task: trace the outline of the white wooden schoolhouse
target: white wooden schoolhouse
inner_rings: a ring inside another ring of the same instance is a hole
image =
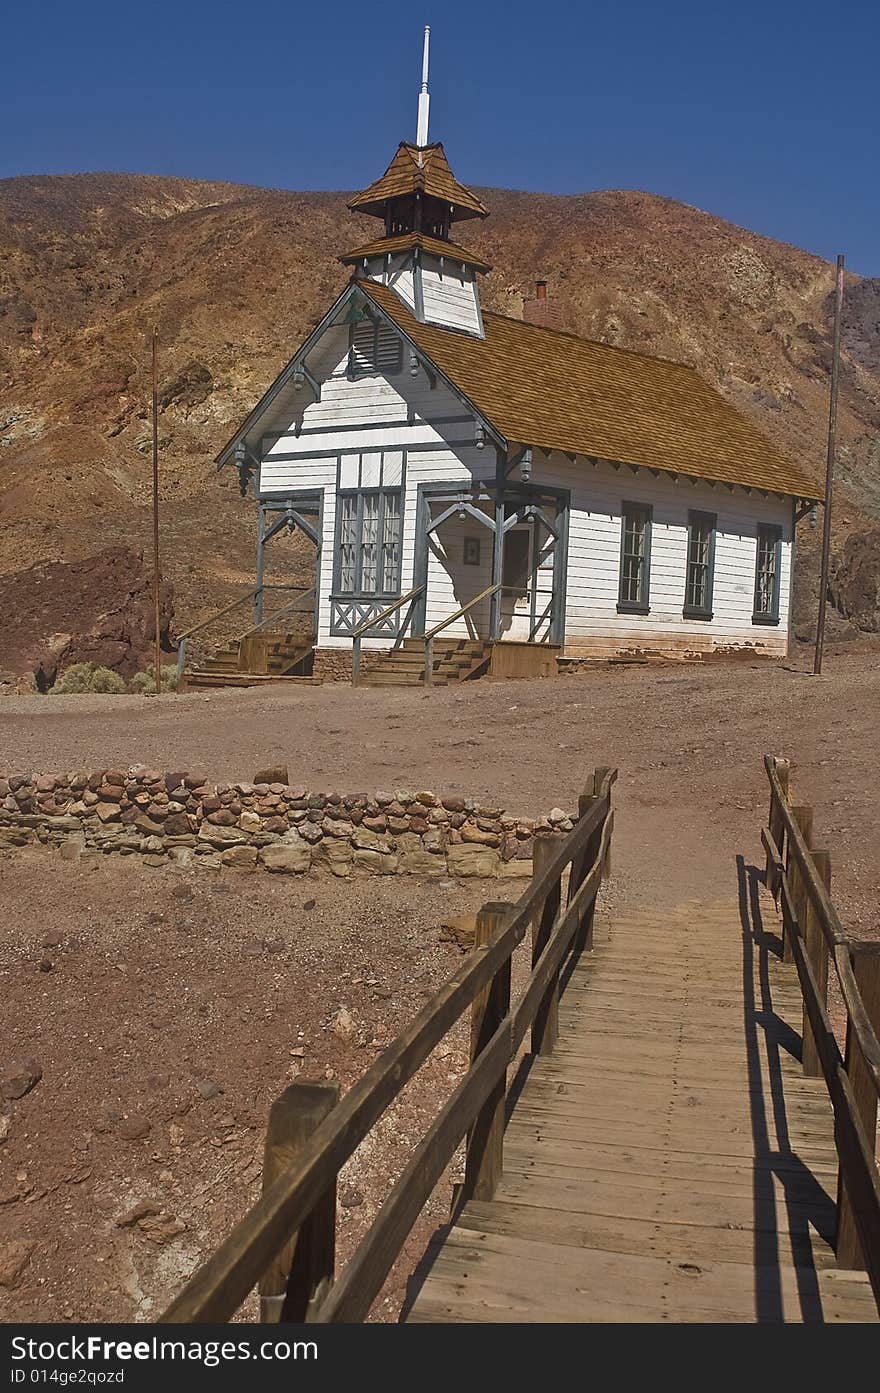
[[[703,653],[745,648],[773,657],[786,654],[796,520],[817,500],[815,485],[687,365],[617,348],[550,328],[540,284],[531,323],[483,310],[479,285],[490,266],[459,242],[457,225],[488,216],[482,201],[454,178],[441,143],[428,143],[425,70],[417,141],[401,143],[384,175],[350,202],[351,210],[376,217],[379,235],[340,258],[352,269],[350,282],[218,456],[218,466],[237,465],[244,488],[253,486],[259,507],[258,588],[264,552],[282,528],[299,527],[315,547],[314,629],[308,652],[316,676],[351,676],[353,659],[364,681],[415,681],[491,673],[556,671],[557,660],[626,654]]]

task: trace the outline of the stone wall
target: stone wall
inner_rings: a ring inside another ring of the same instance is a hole
[[[324,682],[352,682],[352,651],[350,647],[319,647],[314,650],[312,676]],[[391,650],[390,645],[385,649],[362,648],[360,669],[362,674],[377,666]]]
[[[530,875],[534,833],[565,833],[573,822],[560,808],[537,820],[515,819],[499,807],[479,806],[473,799],[400,789],[368,795],[321,794],[285,783],[210,784],[199,771],[164,772],[137,767],[60,775],[15,774],[0,778],[0,850],[36,842],[59,846],[71,859],[87,851],[141,856],[147,866],[161,866],[168,862],[302,874],[315,867],[343,877],[355,872],[418,875],[424,877]]]

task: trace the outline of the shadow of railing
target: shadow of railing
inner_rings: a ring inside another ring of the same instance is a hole
[[[736,864],[743,951],[744,1038],[754,1152],[753,1175],[755,1306],[758,1322],[781,1322],[785,1317],[781,1276],[780,1245],[788,1246],[796,1277],[801,1320],[812,1322],[824,1320],[810,1228],[832,1245],[835,1229],[835,1204],[792,1146],[782,1067],[785,1054],[801,1063],[802,1037],[775,1012],[770,979],[770,957],[781,958],[781,938],[765,929],[759,894],[765,873],[738,856]],[[786,1227],[780,1231],[777,1184],[782,1192]],[[762,1068],[761,1041],[766,1051],[766,1068]]]

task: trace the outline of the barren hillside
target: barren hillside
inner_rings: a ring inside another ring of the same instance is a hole
[[[196,616],[251,580],[254,512],[230,480],[216,478],[211,458],[344,283],[347,272],[334,258],[362,238],[367,226],[346,212],[344,193],[302,194],[170,178],[117,175],[78,175],[0,180],[0,572],[16,571],[38,560],[78,559],[110,544],[148,542],[149,400],[147,333],[155,322],[161,335],[162,483],[167,571],[175,586],[178,621]],[[566,197],[481,189],[492,215],[483,227],[468,226],[466,240],[496,267],[483,286],[487,306],[518,315],[537,275],[546,276],[569,327],[588,336],[694,362],[706,378],[821,478],[824,465],[833,269],[820,258],[740,229],[688,206],[642,193],[609,191]],[[842,474],[846,495],[838,512],[838,545],[853,532],[871,534],[880,516],[880,283],[848,275],[841,404]],[[855,622],[871,626],[870,598],[880,547],[870,540],[858,547],[862,615]],[[805,526],[799,624],[806,631],[816,537]]]

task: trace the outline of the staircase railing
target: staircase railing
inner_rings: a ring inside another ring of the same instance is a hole
[[[303,587],[291,585],[264,585],[252,589],[226,606],[201,620],[178,636],[177,659],[177,680],[179,685],[183,677],[185,669],[189,639],[239,608],[255,599],[262,591],[302,591]],[[314,595],[315,585],[303,593],[299,593],[294,601],[275,612],[255,627],[246,631],[234,641],[239,642],[251,632],[255,632],[274,620],[308,594]]]
[[[502,588],[499,582],[486,588],[467,603],[425,633],[425,657],[424,680],[429,686],[433,680],[433,641],[436,636],[450,625],[465,615],[478,604],[490,597]]]
[[[495,902],[484,905],[477,916],[474,947],[458,968],[340,1100],[338,1084],[297,1082],[288,1086],[271,1109],[261,1197],[189,1280],[158,1320],[171,1323],[227,1322],[258,1282],[263,1323],[351,1323],[364,1321],[422,1210],[462,1141],[466,1139],[464,1180],[455,1198],[456,1212],[468,1199],[491,1200],[502,1173],[509,1069],[528,1034],[527,1068],[537,1056],[552,1056],[557,1039],[559,999],[572,961],[589,962],[598,892],[609,871],[613,816],[611,792],[617,770],[598,768],[579,799],[577,822],[565,837],[535,836],[533,876],[517,903]],[[337,1181],[340,1170],[382,1119],[418,1070],[469,1008],[471,1016],[469,1068],[460,1076],[421,1137],[413,1137],[408,1161],[337,1280],[334,1272],[337,1217]],[[511,961],[520,944],[525,958],[516,998],[511,994]]]
[[[405,593],[383,611],[366,619],[352,630],[352,686],[358,685],[360,675],[361,653],[361,642],[363,634],[383,623],[405,605],[413,601],[422,594],[426,587],[423,583]],[[411,621],[412,611],[406,617],[397,637],[399,638]]]

